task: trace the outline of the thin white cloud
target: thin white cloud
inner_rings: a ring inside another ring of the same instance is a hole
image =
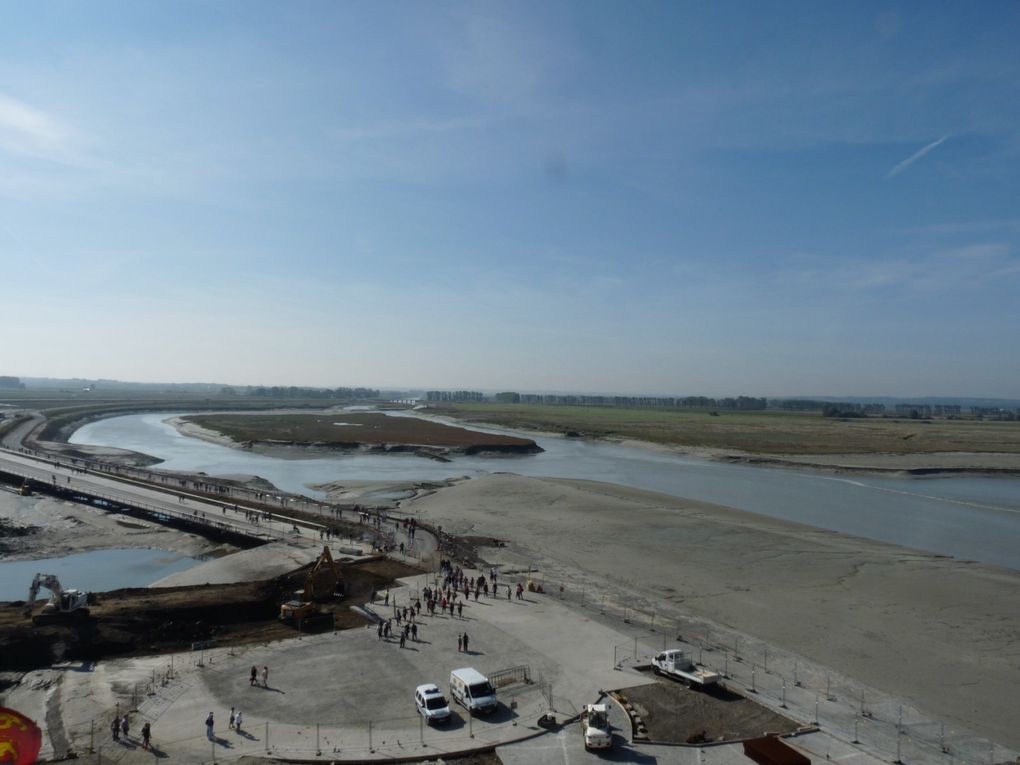
[[[806,254],[792,258],[774,277],[777,285],[791,287],[800,293],[819,292],[835,288],[841,291],[898,290],[913,293],[957,293],[963,289],[977,290],[986,288],[990,285],[1015,281],[1020,274],[1020,260],[1013,245],[1005,241],[988,241],[927,250],[907,256],[878,259],[857,259],[851,260]]]
[[[0,93],[0,148],[16,154],[32,156],[55,160],[67,160],[74,137],[73,131],[58,119],[43,111],[11,97]]]
[[[887,175],[886,178],[891,178],[897,175],[910,166],[921,159],[946,141],[950,136],[946,135],[925,146],[906,159],[894,166]]]

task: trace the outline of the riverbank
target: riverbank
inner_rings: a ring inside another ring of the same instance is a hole
[[[823,417],[820,412],[658,409],[486,403],[431,405],[425,415],[449,423],[510,429],[530,434],[548,435],[656,449],[693,458],[827,471],[923,474],[962,472],[1020,475],[1020,422],[943,418],[919,419],[888,417]]]
[[[935,717],[1017,748],[1020,742],[1011,702],[1020,683],[1018,636],[1020,632],[1020,573],[798,525],[736,510],[608,484],[499,474],[457,482],[402,505],[402,510],[450,533],[498,539],[503,545],[479,550],[485,561],[513,570],[535,569],[548,588],[604,594],[634,608],[692,618],[698,622],[755,636],[913,703]]]
[[[865,453],[824,454],[756,454],[732,450],[703,447],[672,446],[630,439],[599,438],[594,440],[701,460],[775,468],[786,468],[831,473],[865,473],[906,477],[961,474],[984,475],[1020,476],[1020,454],[1006,453],[950,452],[919,454]]]

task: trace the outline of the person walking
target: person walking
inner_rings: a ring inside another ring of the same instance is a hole
[[[212,712],[210,712],[205,720],[205,724],[207,732],[207,737],[209,740],[213,740],[214,722],[214,716]]]
[[[458,617],[463,619],[462,615],[463,609],[463,601],[457,602]]]
[[[228,726],[229,729],[233,729],[235,724],[235,709],[232,705],[230,712]]]
[[[264,666],[261,674],[263,687],[268,689],[268,667]]]
[[[399,646],[401,649],[405,648],[406,638],[406,632],[401,630],[399,641]]]
[[[468,652],[468,648],[469,638],[468,634],[465,632],[463,635],[463,650],[464,652]]]
[[[255,686],[257,682],[258,671],[256,666],[253,665],[250,670],[250,686]]]
[[[411,632],[412,638],[416,643],[418,640],[418,627],[416,622],[411,625]]]
[[[240,710],[238,710],[235,717],[235,723],[234,728],[236,732],[240,733],[241,731],[242,718],[242,714]]]
[[[127,714],[125,714],[121,722],[121,733],[126,740],[129,736],[130,725],[129,722],[129,718]]]
[[[459,634],[458,635],[458,652],[462,652],[463,650],[463,636]]]
[[[151,735],[151,726],[149,722],[145,722],[141,730],[142,742],[142,748],[149,751]]]
[[[114,741],[119,741],[120,723],[119,717],[115,717],[112,721],[110,726],[112,737]]]

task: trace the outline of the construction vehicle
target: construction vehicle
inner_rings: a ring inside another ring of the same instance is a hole
[[[583,707],[581,718],[581,724],[584,741],[585,749],[607,749],[612,747],[613,737],[609,720],[609,707],[605,704],[588,704]]]
[[[75,589],[63,589],[57,577],[51,574],[37,573],[32,582],[25,610],[26,617],[31,617],[34,605],[41,587],[45,587],[51,591],[51,595],[48,601],[43,607],[41,613],[33,618],[33,622],[38,623],[58,620],[62,618],[88,616],[89,612],[88,605],[94,602],[94,594]]]
[[[281,621],[293,623],[300,629],[303,622],[311,617],[318,616],[320,612],[315,603],[328,601],[343,596],[343,581],[339,565],[333,559],[327,545],[319,556],[306,577],[303,588],[294,592],[294,597],[281,605],[279,615]]]
[[[324,546],[323,551],[306,577],[301,599],[307,602],[324,602],[343,596],[343,581],[339,564],[334,561],[329,550],[328,546]]]
[[[300,627],[301,623],[310,616],[318,615],[318,609],[314,603],[310,602],[303,602],[299,600],[290,600],[280,605],[279,619],[284,622],[293,622],[296,626]]]
[[[693,688],[702,688],[719,683],[720,675],[697,664],[684,651],[677,649],[672,649],[661,652],[652,659],[652,670],[657,674],[664,675],[680,681]]]

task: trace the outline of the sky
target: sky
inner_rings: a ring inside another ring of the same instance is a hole
[[[1020,396],[1020,3],[1008,2],[553,2],[23,2],[0,0],[0,334],[7,350],[0,374],[236,384],[448,388],[701,395]]]

